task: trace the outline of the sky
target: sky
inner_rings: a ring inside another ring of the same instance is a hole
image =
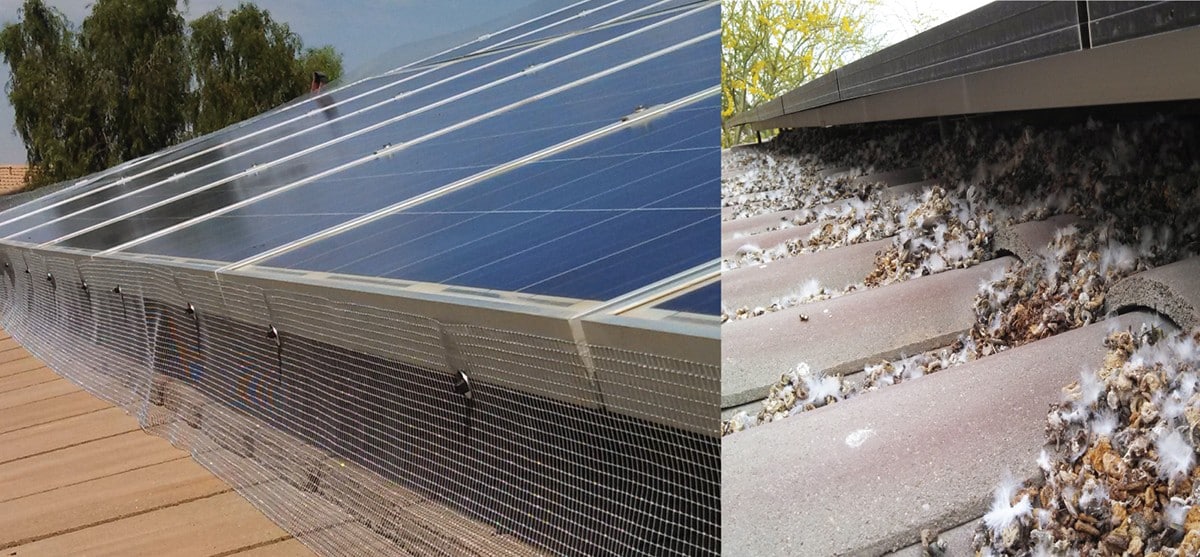
[[[545,0],[254,0],[258,6],[270,12],[273,19],[287,23],[303,40],[306,48],[330,44],[343,55],[346,74],[353,77],[358,67],[377,67],[383,63],[381,58],[410,43],[435,42],[447,36],[461,36],[465,42],[489,30],[500,29],[510,24],[513,16],[546,4]],[[17,164],[26,162],[24,146],[14,130],[14,114],[6,94],[0,94],[0,164]],[[178,3],[185,19],[190,21],[219,6],[227,11],[247,0],[192,0]],[[94,0],[46,0],[47,4],[61,10],[76,28],[87,15]],[[23,0],[0,0],[0,26],[16,21]],[[0,57],[0,92],[9,79],[9,68]],[[464,36],[464,29],[475,32]]]
[[[949,20],[974,10],[988,3],[988,0],[879,0],[876,15],[876,27],[873,31],[885,37],[884,45],[894,44],[920,31],[914,27],[912,22],[920,15],[924,14],[932,19],[930,27]]]
[[[401,58],[410,49],[402,48],[413,43],[436,43],[454,40],[465,42],[485,32],[502,28],[521,19],[523,15],[551,4],[550,0],[257,0],[256,4],[269,11],[274,19],[287,23],[303,40],[306,46],[333,45],[344,57],[344,67],[349,78],[362,73],[361,68],[378,68],[386,65],[389,57]],[[937,24],[986,4],[980,0],[879,0],[876,32],[886,37],[885,44],[897,42],[916,32],[911,23],[918,13],[929,14]],[[14,113],[5,93],[0,98],[0,164],[25,163],[24,145],[13,130]],[[219,6],[228,11],[244,0],[192,0],[180,3],[185,19],[191,20]],[[61,11],[77,27],[90,10],[93,0],[46,0]],[[0,0],[0,25],[15,22],[23,0]],[[9,67],[0,60],[0,87],[9,81]]]

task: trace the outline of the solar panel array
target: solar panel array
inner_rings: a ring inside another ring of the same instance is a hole
[[[828,112],[823,118],[802,124],[785,116],[911,87],[943,82],[951,93],[946,97],[935,95],[928,89],[914,93],[914,99],[923,99],[933,106],[952,106],[953,92],[964,96],[977,86],[985,91],[1002,88],[993,83],[968,85],[955,79],[1076,52],[1067,60],[1087,59],[1077,53],[1141,38],[1164,34],[1200,24],[1200,6],[1185,2],[1128,2],[1098,1],[1072,2],[1002,0],[993,2],[847,64],[783,94],[732,116],[725,125],[753,125],[757,128],[820,126],[862,122],[862,118],[897,119],[1004,110],[1051,108],[1081,104],[1084,99],[1076,98],[1067,103],[1047,104],[1054,96],[1040,95],[1044,100],[1015,107],[977,98],[965,104],[963,112],[928,113],[930,109],[915,111],[890,110],[876,117],[876,107],[855,105],[848,112],[868,115],[851,119]],[[1112,79],[1136,82],[1149,78],[1120,68],[1094,82],[1085,83],[1076,75],[1059,84],[1053,80],[1064,71],[1058,66],[1033,79],[1040,89],[1082,90],[1091,87],[1107,88]],[[1137,98],[1119,93],[1086,104],[1108,104],[1192,98],[1193,90],[1182,93],[1173,92],[1165,98]],[[1012,99],[1025,84],[1013,84],[1012,74],[999,78],[996,82],[1010,88],[996,94]],[[892,98],[876,99],[886,106],[915,101]],[[1139,60],[1155,59],[1153,55],[1144,51],[1134,54]],[[1171,45],[1164,48],[1168,53],[1180,47]],[[1115,60],[1115,50],[1106,51]],[[1164,62],[1156,59],[1156,70]],[[1102,63],[1090,73],[1106,67]]]
[[[80,181],[0,214],[4,327],[57,370],[138,415],[143,424],[185,447],[303,541],[324,553],[716,555],[719,551],[719,442],[717,436],[719,265],[719,6],[718,2],[582,1],[391,72],[319,93],[240,124]]]

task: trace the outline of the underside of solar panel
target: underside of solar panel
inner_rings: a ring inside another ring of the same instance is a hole
[[[291,532],[324,553],[421,553],[425,543],[453,554],[710,555],[719,554],[719,87],[719,5],[716,1],[584,0],[384,74],[324,90],[226,129],[85,178],[0,213],[3,327],[60,372],[135,414],[231,483],[279,486],[256,503],[272,518],[301,512],[341,525]]]

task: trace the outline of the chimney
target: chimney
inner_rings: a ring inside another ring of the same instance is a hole
[[[328,83],[328,77],[323,72],[317,71],[313,73],[311,84],[310,92],[319,92],[325,84]]]

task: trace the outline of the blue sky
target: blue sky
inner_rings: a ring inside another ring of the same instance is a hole
[[[332,45],[343,54],[347,73],[353,76],[357,68],[378,67],[386,62],[380,58],[400,59],[449,41],[464,42],[490,30],[503,28],[551,4],[548,0],[257,0],[256,4],[269,11],[274,19],[288,23],[302,38],[306,46]],[[14,115],[5,93],[0,96],[0,164],[25,163],[25,152],[22,142],[13,130]],[[191,20],[218,7],[230,10],[245,0],[192,0],[179,3],[186,20]],[[79,25],[90,10],[93,0],[46,0],[48,4],[62,11],[75,26]],[[15,22],[23,0],[0,0],[0,25]],[[9,81],[9,68],[0,60],[0,85]]]

